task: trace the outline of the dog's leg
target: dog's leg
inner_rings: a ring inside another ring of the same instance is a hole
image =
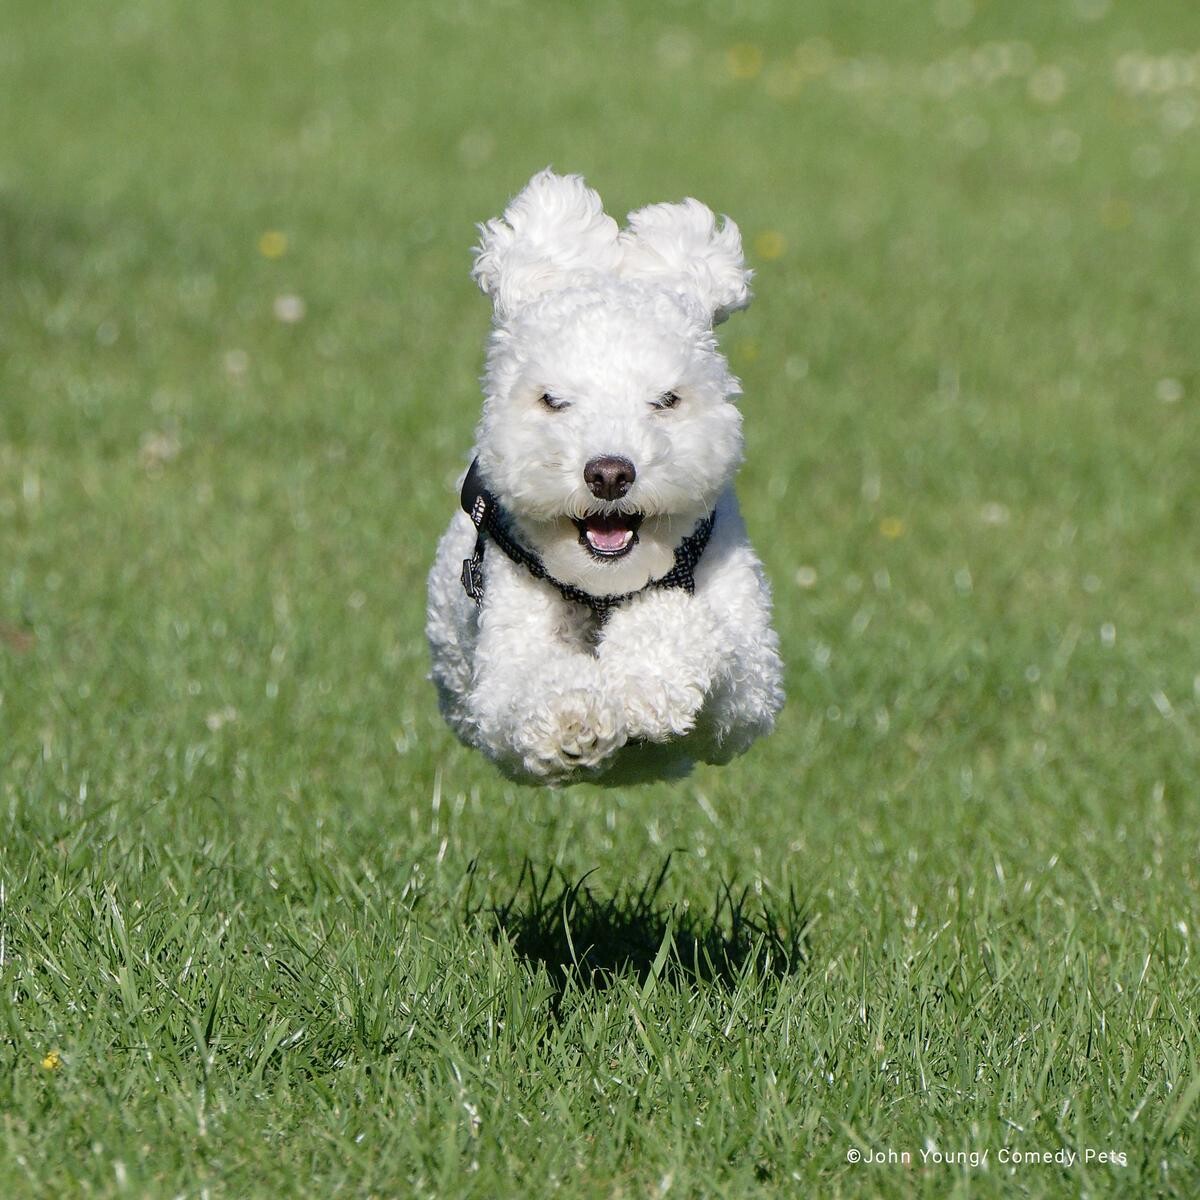
[[[518,773],[549,781],[603,765],[626,742],[628,735],[611,688],[602,677],[596,657],[586,649],[573,647],[570,621],[577,619],[557,596],[527,578],[505,560],[490,561],[469,705],[481,749]]]
[[[714,622],[707,607],[682,590],[649,591],[610,613],[598,650],[600,668],[624,710],[629,736],[661,743],[687,733],[694,727],[721,661]]]
[[[783,669],[778,638],[771,625],[770,591],[760,564],[748,545],[741,545],[724,557],[702,584],[702,597],[713,619],[721,652],[721,666],[714,676],[711,691],[692,740],[692,751],[704,762],[723,763],[744,752],[757,738],[770,733],[785,699],[782,684]]]

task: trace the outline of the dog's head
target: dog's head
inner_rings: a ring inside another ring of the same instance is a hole
[[[558,176],[547,170],[535,176],[500,218],[482,225],[473,274],[496,310],[485,375],[485,403],[477,437],[480,466],[489,485],[552,575],[598,595],[632,591],[671,568],[674,548],[709,511],[729,483],[741,457],[740,413],[733,402],[740,389],[716,343],[712,326],[749,303],[750,272],[744,265],[738,227],[694,200],[656,205],[632,213],[623,232],[603,210],[599,196],[577,176]]]

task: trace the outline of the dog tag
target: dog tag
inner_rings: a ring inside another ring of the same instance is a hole
[[[477,605],[482,603],[484,592],[481,565],[475,558],[470,558],[463,561],[461,576],[462,585],[467,594]]]

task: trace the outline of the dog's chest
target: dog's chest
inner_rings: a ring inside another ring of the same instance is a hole
[[[559,619],[555,625],[555,635],[563,647],[573,651],[596,655],[603,628],[603,621],[598,614],[579,605],[564,603]]]

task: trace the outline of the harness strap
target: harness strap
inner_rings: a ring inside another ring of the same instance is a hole
[[[490,537],[510,559],[530,572],[534,578],[545,580],[557,589],[564,598],[589,608],[603,620],[612,609],[647,590],[680,588],[692,594],[695,588],[694,571],[709,541],[715,522],[715,513],[700,521],[691,535],[684,538],[674,551],[674,564],[666,574],[635,591],[617,595],[594,595],[575,586],[560,581],[549,575],[540,559],[516,540],[501,507],[485,486],[477,459],[471,465],[462,487],[460,503],[476,527],[477,535],[472,557],[463,561],[461,580],[467,595],[479,605],[484,599],[484,585],[482,567],[486,538]]]

